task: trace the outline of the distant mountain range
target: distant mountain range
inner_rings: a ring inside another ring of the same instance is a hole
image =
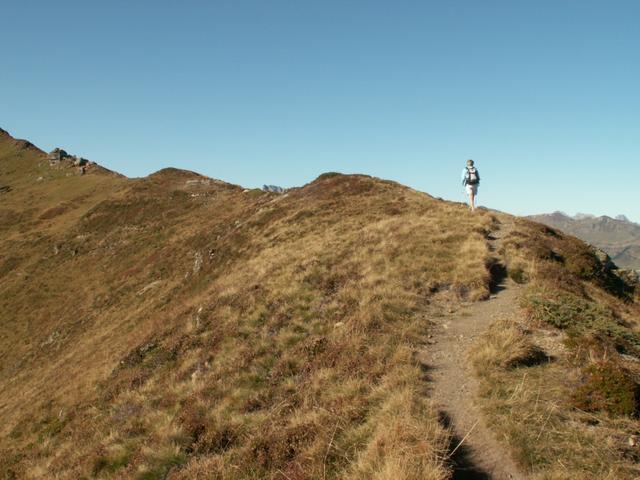
[[[640,224],[629,221],[625,215],[619,215],[614,218],[607,216],[597,216],[579,213],[573,217],[558,211],[550,214],[533,215],[528,218],[553,227],[575,236],[606,251],[620,268],[629,268],[640,270]]]

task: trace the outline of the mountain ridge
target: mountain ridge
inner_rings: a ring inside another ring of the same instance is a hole
[[[487,340],[462,331],[477,348],[479,392],[460,392],[477,402],[504,453],[533,477],[561,478],[568,470],[576,478],[637,478],[630,439],[637,430],[635,386],[640,375],[635,361],[640,355],[638,291],[582,242],[555,229],[497,212],[469,209],[463,204],[443,201],[393,182],[365,175],[324,174],[305,185],[282,193],[249,190],[188,171],[167,168],[141,179],[79,172],[70,166],[51,165],[42,151],[25,150],[6,136],[0,139],[0,183],[12,186],[0,199],[0,414],[0,472],[10,478],[244,479],[249,478],[446,480],[461,474],[474,457],[456,446],[455,436],[441,414],[447,410],[430,395],[436,365],[420,359],[450,322],[467,317],[476,304],[498,294],[505,275],[520,285],[521,297]],[[599,382],[598,371],[619,380],[613,392]],[[497,319],[483,316],[487,326]]]

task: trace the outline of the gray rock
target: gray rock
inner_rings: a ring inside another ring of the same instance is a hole
[[[52,163],[58,163],[62,160],[68,157],[69,157],[68,153],[64,150],[60,148],[55,148],[55,149],[50,152],[49,151],[48,158],[51,164]]]
[[[614,272],[620,278],[627,284],[634,287],[640,285],[640,276],[636,270],[628,269],[619,269]]]
[[[615,264],[611,259],[607,253],[597,247],[593,247],[593,251],[595,255],[606,271],[614,270],[617,268]]]
[[[193,274],[196,274],[201,270],[203,262],[203,256],[201,252],[196,252],[195,257],[193,268]]]
[[[73,156],[69,154],[64,150],[60,148],[56,148],[47,155],[50,165],[57,165],[64,161],[69,161],[73,166],[78,167],[82,167],[94,163],[80,156],[74,155]]]
[[[263,185],[262,190],[266,192],[277,193],[284,193],[285,189],[281,187],[274,185]]]
[[[211,181],[210,179],[193,179],[185,181],[185,186],[189,187],[190,186],[200,186],[198,185],[206,186],[210,185]]]

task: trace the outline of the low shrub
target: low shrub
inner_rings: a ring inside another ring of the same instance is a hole
[[[640,355],[640,335],[629,328],[617,317],[614,311],[594,302],[569,293],[554,293],[544,290],[538,290],[523,298],[523,306],[527,309],[532,320],[543,322],[559,329],[566,330],[572,343],[579,344],[588,337],[597,338],[604,348],[611,347],[621,353]]]
[[[129,464],[133,455],[133,451],[126,448],[121,448],[106,454],[98,456],[95,460],[93,465],[92,474],[96,476],[103,473],[107,473],[112,474],[116,472]]]
[[[638,386],[620,366],[611,361],[602,361],[590,365],[583,370],[582,383],[572,396],[572,402],[575,407],[588,412],[604,411],[613,416],[628,415],[635,415],[638,411],[638,403],[640,399]]]
[[[522,266],[517,265],[508,269],[508,275],[515,283],[520,284],[526,284],[529,280],[529,276]]]

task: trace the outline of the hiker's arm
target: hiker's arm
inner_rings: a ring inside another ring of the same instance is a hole
[[[462,173],[461,180],[463,186],[465,185],[466,175],[466,169],[463,169]]]

